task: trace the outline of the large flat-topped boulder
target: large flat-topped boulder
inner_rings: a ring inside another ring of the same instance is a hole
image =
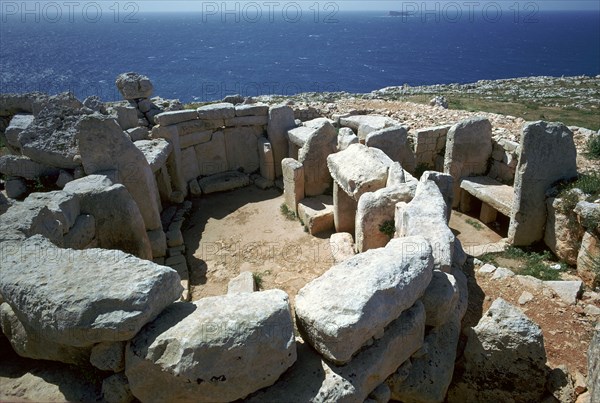
[[[501,183],[487,176],[465,177],[460,183],[460,188],[466,191],[473,196],[489,205],[503,214],[509,217],[510,215],[514,199],[514,188],[510,186]]]
[[[289,303],[287,294],[279,289],[269,291],[228,295],[204,298],[193,303],[183,303],[173,304],[134,338],[127,348],[126,372],[133,394],[143,402],[177,401],[182,402],[228,402],[243,398],[249,394],[274,383],[296,360],[296,349]]]
[[[40,336],[53,342],[76,347],[87,347],[99,342],[129,340],[148,322],[152,320],[167,306],[180,297],[182,289],[179,277],[175,271],[117,250],[89,249],[80,251],[60,249],[40,235],[34,235],[21,243],[21,250],[39,251],[39,253],[17,253],[5,255],[0,271],[0,292],[23,324],[37,332]]]
[[[155,122],[162,126],[172,125],[183,122],[198,119],[198,112],[195,110],[180,110],[178,111],[173,111],[163,112],[155,116]]]
[[[371,132],[400,124],[401,123],[389,117],[378,115],[353,115],[340,118],[340,125],[350,128],[356,132],[361,142],[364,142],[367,135]]]
[[[552,123],[541,121],[525,124],[521,138],[521,154],[516,169],[514,185],[516,194],[511,212],[511,220],[508,233],[509,240],[516,245],[528,245],[543,238],[547,215],[544,207],[546,190],[555,182],[573,178],[577,176],[577,153],[573,139],[573,133],[561,123]]]
[[[166,164],[169,156],[173,149],[173,145],[164,139],[154,139],[152,140],[139,140],[134,143],[137,148],[143,153],[153,173],[155,173]]]
[[[387,327],[382,337],[374,341],[372,345],[362,350],[345,366],[337,366],[323,359],[306,342],[298,344],[298,360],[280,379],[276,384],[257,393],[247,400],[251,402],[292,402],[296,403],[313,402],[364,402],[368,395],[423,345],[425,326],[425,313],[422,305],[418,300],[411,308],[405,311]],[[345,343],[342,338],[339,343]]]
[[[235,105],[235,117],[256,116],[267,116],[269,111],[269,106],[265,104],[244,104],[240,105]]]
[[[306,143],[311,135],[315,130],[311,127],[301,126],[287,131],[289,141],[298,147],[303,147]]]
[[[449,273],[453,260],[455,236],[447,225],[448,219],[448,212],[446,204],[437,184],[433,180],[418,181],[417,188],[414,199],[409,203],[400,202],[396,206],[395,219],[396,235],[401,237],[410,236],[423,236],[432,244],[435,268]]]
[[[334,217],[332,196],[321,195],[316,197],[306,198],[300,201],[297,206],[298,216],[301,221],[310,234],[313,235],[326,231],[334,230]]]
[[[412,237],[392,240],[385,248],[373,249],[350,258],[334,266],[320,277],[312,281],[302,288],[296,297],[296,312],[298,324],[308,342],[327,359],[337,364],[344,364],[351,360],[352,356],[372,338],[381,334],[386,326],[400,316],[402,312],[410,307],[422,296],[432,277],[433,261],[431,247],[423,237]]]
[[[357,201],[363,193],[377,190],[386,186],[388,171],[393,162],[384,152],[376,148],[371,148],[361,144],[352,144],[343,151],[332,154],[327,157],[327,164],[330,173],[333,179],[346,194]]]

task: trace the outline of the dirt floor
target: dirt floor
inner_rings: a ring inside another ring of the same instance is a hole
[[[208,296],[226,294],[229,280],[243,271],[253,271],[260,280],[262,289],[280,288],[287,292],[293,304],[294,297],[301,287],[327,270],[333,264],[328,243],[329,233],[314,237],[305,232],[298,220],[289,220],[279,211],[284,198],[277,189],[263,190],[251,186],[234,191],[205,196],[194,201],[192,213],[186,222],[184,231],[190,274],[191,293],[194,300]],[[591,293],[585,293],[585,300],[572,307],[562,303],[556,296],[532,289],[512,278],[497,281],[476,273],[472,266],[465,271],[469,280],[469,308],[464,322],[465,326],[474,326],[496,297],[501,297],[519,307],[542,328],[550,367],[563,363],[572,371],[587,372],[586,354],[591,338],[595,318],[584,316],[583,303],[593,303],[600,307],[600,298]],[[86,371],[63,364],[30,360],[19,357],[13,352],[7,340],[0,334],[0,401],[94,401],[100,398],[101,379],[109,375],[92,369]],[[493,244],[501,240],[502,225],[491,224],[486,226],[473,217],[454,211],[449,225],[468,251],[473,247],[484,244]],[[520,306],[518,300],[523,291],[530,291],[534,296],[533,300]]]

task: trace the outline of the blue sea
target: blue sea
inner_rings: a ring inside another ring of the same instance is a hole
[[[120,99],[114,85],[115,77],[121,72],[134,71],[147,75],[154,82],[155,94],[167,98],[178,98],[185,102],[215,100],[236,93],[248,96],[263,94],[292,94],[301,92],[328,91],[368,92],[388,86],[472,82],[482,79],[496,79],[537,75],[564,76],[600,74],[600,15],[596,12],[514,12],[507,2],[499,15],[496,10],[459,15],[452,10],[440,11],[436,14],[390,17],[385,11],[363,12],[327,12],[322,5],[319,15],[310,9],[310,3],[302,3],[301,16],[293,9],[271,15],[263,10],[261,15],[250,9],[236,13],[145,13],[138,10],[128,14],[123,4],[119,13],[108,9],[111,3],[102,3],[102,13],[68,14],[63,10],[33,10],[28,14],[9,9],[0,14],[0,92],[42,91],[50,93],[71,90],[80,98],[96,94],[106,101]]]

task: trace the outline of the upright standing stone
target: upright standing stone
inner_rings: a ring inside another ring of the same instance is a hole
[[[470,119],[464,120],[456,124],[448,131],[446,141],[446,152],[444,160],[444,173],[449,174],[454,178],[454,207],[457,207],[460,199],[460,182],[461,178],[470,176],[485,175],[488,168],[488,161],[491,156],[492,150],[492,129],[491,124],[488,119],[481,117],[476,117]]]
[[[283,105],[271,107],[269,111],[267,133],[273,149],[275,171],[277,177],[282,176],[282,160],[288,156],[288,146],[287,131],[295,127],[294,111],[289,106]]]
[[[355,220],[357,208],[357,201],[347,195],[345,191],[341,189],[335,181],[333,185],[334,220],[334,224],[336,232],[345,232],[354,233],[355,227]]]
[[[270,181],[274,181],[276,177],[275,174],[275,168],[273,151],[272,146],[268,139],[261,137],[258,140],[258,147],[260,166],[260,172],[262,177]]]
[[[402,126],[394,126],[392,127],[386,128],[369,133],[366,137],[365,144],[369,147],[374,147],[382,150],[392,161],[399,162],[403,168],[411,172],[413,172],[415,168],[415,156],[408,142],[408,134],[406,128]]]
[[[304,199],[305,194],[304,191],[304,168],[302,164],[295,160],[290,158],[284,158],[281,163],[282,167],[284,186],[284,199],[288,208],[295,213],[297,213],[297,206],[300,200]]]
[[[543,238],[547,214],[545,206],[545,193],[552,184],[560,180],[569,179],[577,176],[577,167],[576,162],[577,154],[573,139],[573,133],[561,123],[550,123],[542,121],[528,123],[524,126],[520,144],[521,154],[517,165],[514,186],[514,201],[508,234],[509,241],[515,245],[529,245]]]
[[[323,194],[327,189],[331,187],[332,180],[327,165],[327,157],[336,152],[337,144],[337,134],[335,129],[329,121],[322,119],[316,119],[307,123],[312,130],[305,143],[300,149],[298,153],[298,161],[303,164],[305,173],[305,192],[307,196],[315,196]]]

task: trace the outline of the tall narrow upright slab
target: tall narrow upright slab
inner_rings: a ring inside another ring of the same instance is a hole
[[[550,123],[542,121],[528,123],[524,126],[521,138],[521,154],[517,165],[514,186],[514,199],[508,235],[510,242],[516,245],[528,245],[543,238],[547,214],[545,200],[545,193],[552,184],[560,180],[577,177],[576,150],[573,139],[573,133],[561,123]]]

